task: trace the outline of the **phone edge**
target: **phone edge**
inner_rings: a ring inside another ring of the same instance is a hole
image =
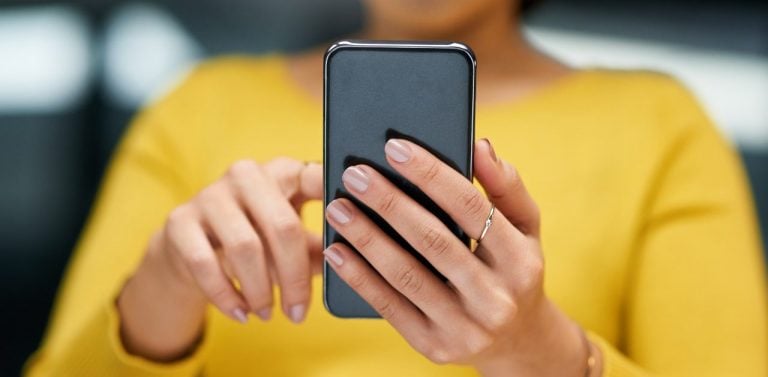
[[[463,53],[471,64],[470,120],[470,139],[468,169],[467,178],[472,182],[474,175],[473,169],[474,161],[475,124],[476,98],[476,77],[477,61],[474,53],[470,47],[460,42],[416,41],[376,41],[354,40],[340,40],[330,45],[324,54],[323,61],[323,141],[322,145],[323,151],[323,182],[327,179],[327,122],[328,64],[331,57],[338,51],[349,48],[390,48],[395,49],[426,48],[452,50]],[[328,262],[323,257],[322,282],[322,300],[326,311],[335,317],[347,319],[354,318],[364,318],[375,319],[380,317],[363,317],[342,315],[332,309],[328,302],[327,287]],[[326,190],[327,185],[323,183],[323,222],[322,234],[323,250],[327,247],[326,233],[327,223],[325,216],[327,195]]]

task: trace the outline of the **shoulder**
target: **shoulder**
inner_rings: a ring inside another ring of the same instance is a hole
[[[166,97],[180,96],[191,97],[204,96],[209,101],[221,97],[215,96],[225,94],[225,98],[244,92],[254,93],[256,88],[270,86],[279,85],[284,62],[284,57],[278,53],[258,56],[236,55],[230,55],[212,58],[199,63],[187,73]]]
[[[581,82],[582,106],[586,105],[592,112],[604,114],[611,123],[608,127],[619,128],[623,132],[637,133],[656,138],[663,137],[666,141],[701,131],[708,132],[715,131],[714,123],[692,91],[682,82],[673,76],[662,72],[647,70],[626,70],[598,68],[585,71]]]
[[[701,114],[703,109],[695,96],[684,83],[675,77],[666,73],[648,70],[625,70],[600,68],[588,70],[585,75],[588,77],[586,85],[591,86],[590,90],[605,103],[609,103],[625,111],[630,110],[646,112],[657,116],[674,118],[681,115]]]
[[[149,117],[158,119],[175,127],[183,127],[186,133],[196,128],[202,130],[227,124],[233,125],[242,123],[243,119],[268,112],[289,97],[292,93],[287,76],[284,55],[274,53],[260,56],[232,55],[213,58],[200,62],[191,69],[174,85],[144,107],[139,118]]]

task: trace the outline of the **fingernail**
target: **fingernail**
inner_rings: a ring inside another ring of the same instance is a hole
[[[290,313],[289,312],[290,317],[293,322],[298,324],[299,323],[303,320],[305,313],[305,305],[303,304],[299,304],[292,306],[289,311]]]
[[[335,221],[342,224],[346,224],[350,221],[352,216],[350,212],[345,208],[343,204],[342,204],[337,201],[332,201],[327,207],[327,212],[330,217]]]
[[[337,267],[341,266],[343,264],[343,260],[340,254],[336,248],[332,246],[330,246],[330,247],[324,250],[323,253],[327,260],[328,260],[334,265]]]
[[[243,309],[239,308],[235,308],[232,312],[233,317],[238,321],[243,324],[247,323],[248,322],[248,318],[246,313]]]
[[[258,317],[260,317],[262,321],[268,321],[271,317],[271,308],[264,308],[256,313]]]
[[[367,190],[369,183],[369,176],[361,169],[355,166],[353,166],[346,169],[342,175],[342,181],[347,185],[351,187],[352,189],[361,193],[365,192]]]
[[[490,154],[494,162],[497,162],[498,160],[493,147],[490,142],[489,139],[485,138],[482,138],[488,146]]]
[[[404,143],[398,140],[394,139],[389,139],[385,144],[385,154],[390,157],[394,161],[402,163],[408,161],[412,154],[410,148]]]

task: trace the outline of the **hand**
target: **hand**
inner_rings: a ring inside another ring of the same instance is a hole
[[[583,376],[587,357],[578,328],[546,298],[543,288],[544,266],[539,237],[539,211],[514,168],[506,162],[497,159],[487,139],[475,146],[474,172],[490,198],[487,198],[464,177],[416,144],[400,139],[390,139],[384,147],[388,163],[399,173],[419,188],[449,215],[471,238],[478,239],[494,202],[496,207],[491,226],[474,253],[453,234],[441,221],[402,192],[371,166],[359,165],[348,167],[342,177],[345,187],[356,198],[376,212],[437,269],[449,282],[445,284],[390,238],[348,199],[336,199],[328,205],[326,213],[329,222],[360,254],[340,242],[331,245],[323,252],[337,273],[404,337],[411,346],[435,363],[457,363],[473,365],[486,375]]]
[[[161,230],[156,233],[138,270],[126,284],[118,300],[123,343],[130,352],[156,360],[170,360],[180,357],[193,346],[201,334],[206,305],[210,303],[227,316],[240,322],[246,322],[248,313],[254,313],[264,320],[270,319],[273,302],[273,284],[279,285],[283,312],[296,324],[303,320],[309,304],[312,272],[320,272],[322,263],[322,237],[305,231],[298,214],[304,201],[322,198],[322,165],[283,158],[279,158],[264,164],[246,160],[233,164],[224,176],[204,189],[196,196],[173,210]]]

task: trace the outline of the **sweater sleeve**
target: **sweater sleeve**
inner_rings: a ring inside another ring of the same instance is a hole
[[[94,207],[66,272],[43,343],[40,348],[25,364],[25,374],[32,376],[189,376],[198,375],[205,357],[207,346],[206,336],[188,358],[172,363],[155,363],[127,353],[120,340],[118,312],[115,303],[123,284],[139,264],[152,233],[161,227],[168,212],[189,197],[192,191],[190,149],[195,147],[194,126],[185,120],[185,97],[177,94],[188,90],[195,80],[187,80],[183,85],[161,101],[144,110],[129,127],[110,164]]]
[[[665,96],[665,111],[661,115],[665,136],[659,138],[659,144],[667,145],[657,165],[646,202],[644,218],[632,260],[632,271],[626,296],[622,338],[617,349],[595,334],[589,334],[604,354],[604,377],[669,376],[724,376],[763,377],[768,375],[768,322],[765,273],[753,201],[739,156],[718,132],[690,94],[678,84],[672,84]]]

